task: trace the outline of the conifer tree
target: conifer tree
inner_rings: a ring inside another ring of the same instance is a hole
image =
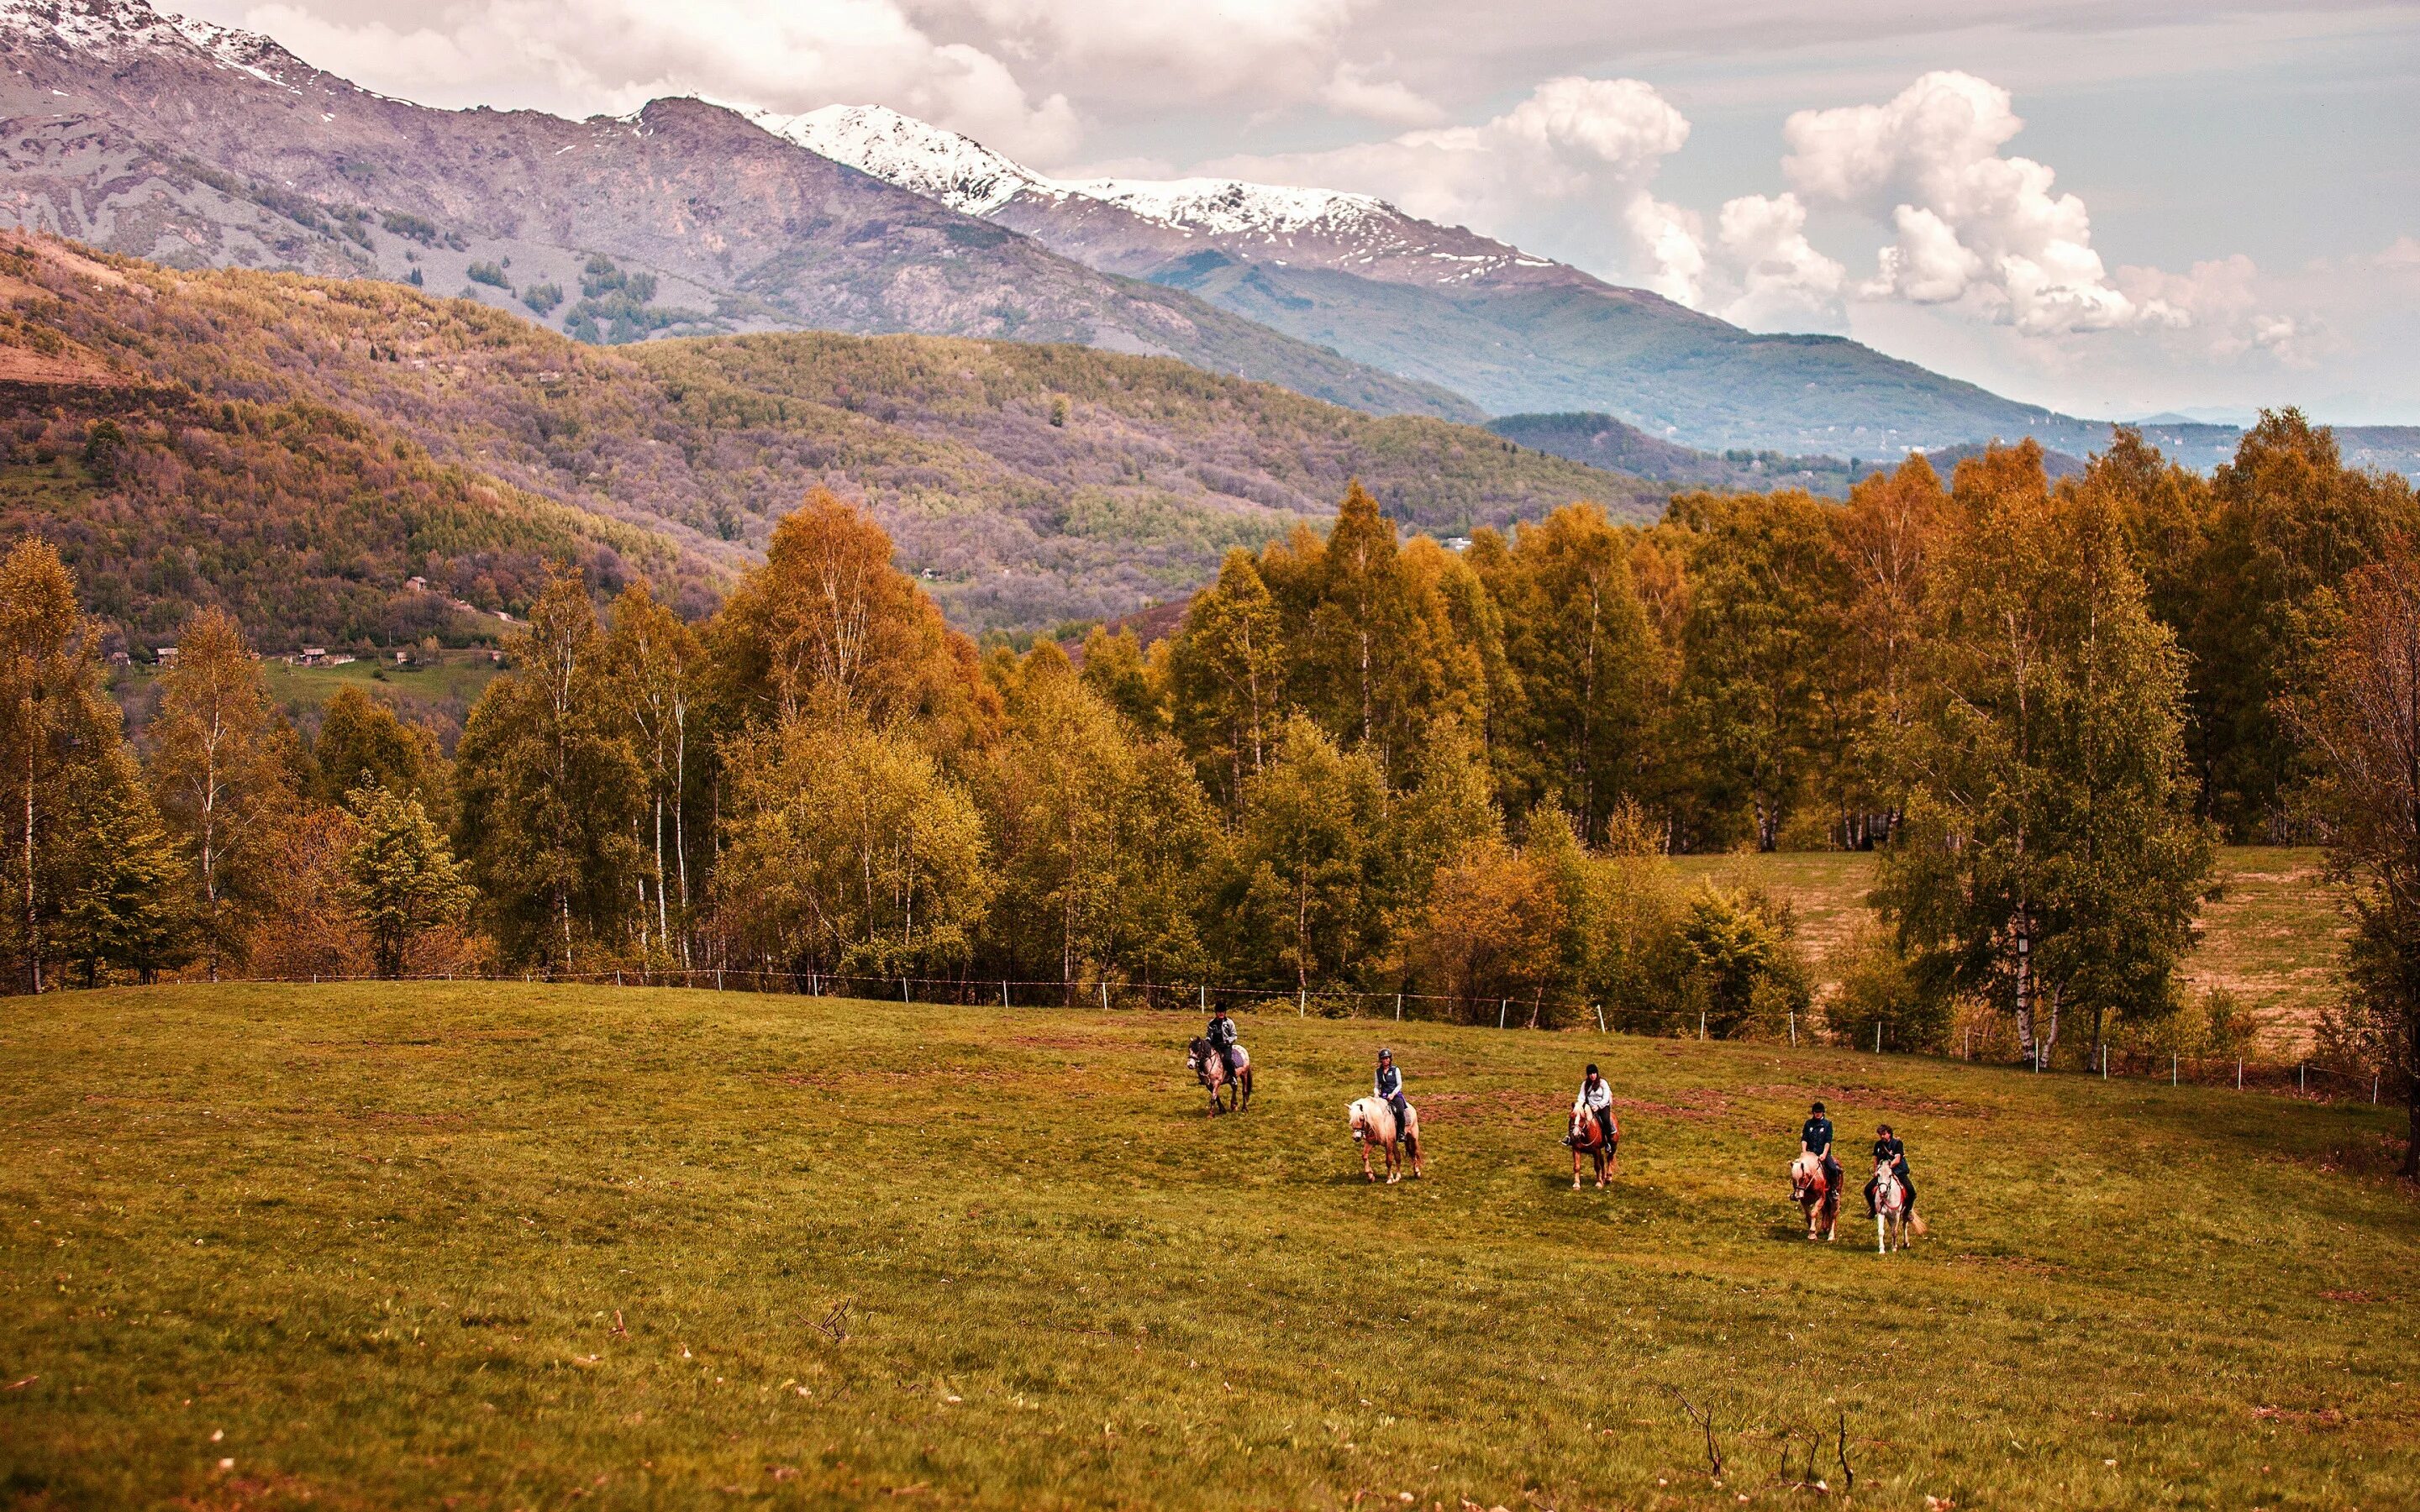
[[[190,872],[186,856],[159,815],[132,752],[122,742],[106,742],[94,760],[81,765],[70,785],[66,853],[72,860],[73,884],[68,894],[58,939],[64,954],[82,963],[86,986],[99,985],[103,968],[130,973],[142,983],[154,981],[160,970],[178,964],[191,955]]]
[[[1687,753],[1718,820],[1745,810],[1757,849],[1773,850],[1809,778],[1835,687],[1826,675],[1841,591],[1831,509],[1800,492],[1785,490],[1767,495],[1696,496],[1674,501],[1671,512],[1694,527],[1678,713],[1687,738]]]
[[[374,971],[391,980],[402,976],[413,943],[427,930],[458,920],[467,909],[473,894],[445,839],[416,797],[377,784],[355,789],[349,806],[356,824],[356,837],[346,864],[353,899],[367,933]]]
[[[1641,792],[1655,721],[1659,652],[1630,574],[1628,544],[1595,504],[1576,504],[1523,528],[1490,577],[1490,586],[1502,608],[1507,656],[1522,693],[1521,716],[1505,739],[1504,761],[1519,775],[1512,795],[1519,813],[1554,793],[1580,822],[1584,837],[1597,837],[1616,806]]]
[[[1289,656],[1276,604],[1250,554],[1237,548],[1227,555],[1216,582],[1195,597],[1169,656],[1170,697],[1174,732],[1200,769],[1202,780],[1231,810],[1240,801],[1245,783],[1264,769],[1285,712]]]

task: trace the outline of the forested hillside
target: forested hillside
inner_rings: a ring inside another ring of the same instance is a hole
[[[136,754],[122,744],[67,571],[40,542],[19,543],[0,575],[0,670],[32,696],[0,699],[0,812],[32,795],[34,830],[0,832],[0,864],[31,880],[12,929],[24,974],[143,975],[190,965],[339,975],[376,969],[732,970],[795,980],[920,977],[939,990],[1223,987],[1416,994],[1436,1014],[1670,1027],[1677,1014],[1716,1035],[1817,1030],[1866,1044],[2080,1057],[2078,1043],[2232,1055],[2253,1030],[2239,998],[2185,984],[2218,840],[2312,832],[2335,789],[2305,708],[2376,609],[2420,517],[2402,480],[2345,468],[2330,435],[2289,412],[2268,417],[2212,480],[2169,464],[2136,437],[2055,483],[2033,443],[1971,456],[1946,481],[1921,457],[1863,479],[1840,505],[1794,491],[1683,494],[1646,527],[1575,503],[1453,549],[1387,518],[1369,491],[1347,485],[1330,524],[1230,552],[1161,644],[1094,630],[1077,668],[1057,643],[978,651],[866,510],[816,488],[700,625],[634,580],[599,612],[600,581],[573,566],[552,570],[453,748],[355,687],[304,737],[279,716],[239,622],[212,609],[185,625]],[[745,342],[692,348],[655,395],[673,424],[644,455],[693,433],[734,445],[795,403],[832,416],[850,378]],[[1787,903],[1722,876],[1685,885],[1662,856],[1738,847],[1874,849],[1878,926],[1828,940],[1819,979]],[[990,414],[1032,374],[975,365],[894,374],[903,407],[879,435],[914,437],[909,415]],[[1076,433],[1094,424],[1090,360],[1044,374]],[[1117,416],[1151,414],[1128,387]]]
[[[469,332],[420,318],[438,307],[394,286],[240,284],[85,259],[55,243],[33,241],[0,251],[0,393],[8,403],[0,437],[0,530],[49,538],[84,580],[89,608],[138,652],[168,641],[197,604],[223,604],[271,646],[493,636],[501,621],[462,616],[450,598],[488,610],[526,609],[551,560],[576,561],[604,584],[642,575],[710,583],[719,570],[656,532],[566,504],[463,464],[458,447],[430,448],[421,428],[382,418],[376,406],[349,402],[335,372],[349,364],[445,369],[472,346]],[[387,344],[348,333],[357,313]],[[417,574],[432,592],[407,589]]]
[[[472,302],[431,298],[400,285],[240,271],[175,271],[22,242],[8,288],[18,410],[4,492],[11,529],[46,528],[90,583],[96,609],[134,635],[157,638],[196,601],[225,601],[271,646],[429,632],[444,607],[397,595],[412,574],[488,609],[526,610],[541,562],[559,555],[588,564],[601,593],[642,574],[692,615],[702,613],[809,487],[821,484],[867,505],[959,625],[1027,629],[1124,612],[1204,582],[1228,546],[1257,544],[1326,514],[1355,474],[1412,524],[1447,533],[1531,517],[1583,497],[1641,520],[1662,507],[1662,488],[1519,447],[1480,429],[1419,418],[1379,419],[1167,360],[1011,343],[799,333],[591,347]],[[113,416],[130,448],[125,466],[85,467],[87,435]]]

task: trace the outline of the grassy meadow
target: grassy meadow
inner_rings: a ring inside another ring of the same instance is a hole
[[[1180,1060],[1191,1016],[962,1009],[703,993],[483,985],[163,988],[7,999],[0,1019],[0,1500],[24,1506],[1062,1506],[1535,1508],[1798,1505],[1821,1496],[1874,1507],[2397,1507],[2420,1500],[2415,1199],[2389,1178],[2394,1111],[1814,1049],[1247,1015],[1261,1096],[1246,1118],[1208,1120]],[[1847,1145],[1889,1118],[1908,1139],[1932,1235],[1885,1258],[1852,1211],[1836,1246],[1806,1243],[1780,1174],[1807,1100],[1831,1102]],[[1428,1180],[1365,1186],[1342,1118],[1382,1036],[1401,1055],[1432,1146]],[[1559,1113],[1591,1057],[1622,1097],[1624,1171],[1611,1190],[1572,1192]],[[1673,1394],[1713,1416],[1721,1480]]]
[[[2306,1046],[2311,1022],[2341,989],[2336,954],[2345,925],[2335,887],[2325,878],[2323,852],[2315,847],[2229,846],[2218,853],[2215,894],[2204,904],[2200,946],[2188,959],[2182,974],[2188,992],[2221,986],[2234,995],[2262,1021],[2265,1053],[2288,1058]],[[1873,885],[1875,857],[1871,853],[1782,853],[1684,856],[1673,862],[1684,877],[1705,877],[1730,885],[1753,884],[1792,903],[1808,954],[1824,980],[1824,954],[1871,914],[1865,901]]]

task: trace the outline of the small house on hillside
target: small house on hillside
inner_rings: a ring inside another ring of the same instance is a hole
[[[298,664],[307,666],[318,666],[327,664],[328,655],[324,647],[313,646],[302,647],[296,657]]]
[[[410,591],[415,593],[426,593],[427,589],[427,579],[422,576],[412,576],[406,580],[406,588]]]
[[[174,665],[178,655],[178,647],[171,645],[158,647],[155,652],[155,661],[163,667]]]

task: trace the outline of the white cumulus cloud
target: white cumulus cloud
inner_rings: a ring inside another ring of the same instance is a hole
[[[1689,303],[1699,299],[1704,270],[1703,239],[1694,213],[1654,199],[1650,187],[1662,160],[1681,149],[1690,132],[1688,120],[1651,85],[1634,79],[1599,80],[1574,76],[1547,80],[1510,110],[1481,124],[1414,130],[1386,140],[1313,152],[1225,159],[1210,166],[1219,175],[1376,193],[1418,216],[1498,236],[1542,205],[1577,206],[1624,248],[1634,266],[1658,291]]]
[[[1827,320],[1837,309],[1847,277],[1843,265],[1814,247],[1806,235],[1807,209],[1793,193],[1775,196],[1746,195],[1730,199],[1722,207],[1717,223],[1716,255],[1733,289],[1717,313],[1729,320],[1756,329],[1772,329],[1813,319]]]
[[[2007,90],[1967,72],[1927,72],[1885,103],[1797,112],[1786,123],[1784,173],[1797,192],[1815,201],[1841,206],[1888,224],[1895,234],[1859,294],[1931,304],[1960,302],[2031,334],[2176,324],[2190,317],[2164,300],[2133,298],[2113,281],[2093,243],[2088,211],[2078,195],[2055,192],[2054,170],[2031,159],[2002,154],[2024,125]]]

